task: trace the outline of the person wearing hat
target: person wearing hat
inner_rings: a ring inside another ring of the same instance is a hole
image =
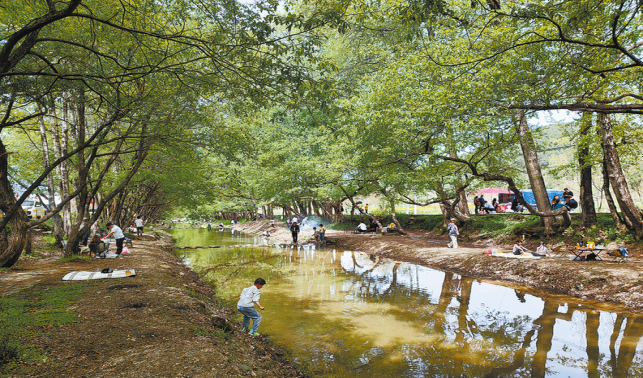
[[[447,227],[447,231],[452,241],[448,243],[448,247],[451,248],[458,248],[457,237],[459,235],[459,231],[457,226],[455,223],[455,218],[451,218],[450,222]]]
[[[295,221],[293,221],[291,228],[290,227],[293,240],[293,243],[296,244],[298,239],[298,233],[300,232],[300,228],[297,222]]]
[[[536,252],[532,252],[532,255],[535,256],[541,256],[539,257],[547,256],[551,256],[546,246],[545,246],[543,241],[541,241],[540,240],[539,245],[536,250]]]

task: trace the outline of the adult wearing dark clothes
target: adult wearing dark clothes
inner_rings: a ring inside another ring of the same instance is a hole
[[[298,239],[298,233],[300,232],[300,228],[297,222],[293,222],[293,223],[290,229],[291,229],[292,239],[293,237],[293,243],[296,244]]]
[[[564,204],[568,206],[570,209],[574,209],[579,206],[578,205],[578,204],[573,198],[574,193],[567,188],[564,188],[564,192],[562,196]]]
[[[110,222],[109,221],[106,225],[106,226],[109,230],[109,231],[108,235],[104,238],[109,238],[110,236],[114,236],[117,248],[116,255],[120,256],[122,252],[123,248],[123,243],[125,239],[125,237],[120,227],[117,226]]]
[[[485,209],[485,205],[487,202],[482,195],[478,198],[478,200],[480,204],[480,208],[481,210]]]

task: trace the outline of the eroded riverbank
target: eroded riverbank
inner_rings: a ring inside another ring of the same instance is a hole
[[[0,272],[1,311],[6,315],[20,310],[17,305],[32,303],[33,311],[44,311],[37,323],[23,325],[12,334],[11,347],[19,351],[30,351],[28,357],[3,359],[0,369],[1,375],[16,376],[118,377],[300,377],[305,376],[285,361],[280,352],[269,345],[263,338],[250,336],[238,331],[242,326],[230,316],[235,312],[222,306],[213,299],[214,292],[173,253],[169,237],[159,240],[148,235],[134,242],[131,254],[121,259],[60,261],[56,258],[39,259],[25,258],[13,268]],[[67,282],[60,281],[67,272],[76,270],[91,271],[108,267],[114,269],[136,269],[137,275],[131,278]],[[75,296],[62,299],[62,307],[52,307],[57,299],[45,295],[75,288]],[[53,310],[60,314],[50,320],[45,315]]]
[[[446,240],[442,243],[430,242],[426,235],[403,236],[344,235],[340,235],[329,238],[339,247],[370,253],[398,260],[413,262],[433,268],[480,278],[517,284],[544,291],[617,304],[638,310],[643,309],[643,273],[639,262],[615,263],[608,258],[604,261],[570,261],[566,258],[544,258],[536,260],[524,259],[510,259],[493,257],[482,254],[483,248],[466,248],[452,249],[444,247]]]
[[[371,234],[357,235],[334,230],[327,230],[328,243],[340,248],[365,252],[397,260],[417,263],[431,268],[492,280],[525,286],[538,290],[622,305],[634,310],[643,310],[643,273],[641,262],[637,261],[618,263],[606,255],[604,261],[570,261],[566,258],[545,258],[537,260],[507,259],[482,255],[483,250],[490,248],[471,243],[463,243],[463,247],[456,250],[445,247],[447,242],[446,237],[433,235],[425,232],[417,232],[408,236],[394,235],[379,236]],[[277,222],[270,240],[279,243],[291,243],[290,234],[283,222]],[[244,232],[258,234],[270,228],[269,221],[247,222],[236,227]],[[301,235],[300,239],[310,238],[308,234]],[[511,250],[506,245],[504,251]]]

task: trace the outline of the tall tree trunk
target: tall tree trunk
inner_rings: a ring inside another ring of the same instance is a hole
[[[407,233],[401,226],[399,222],[396,217],[395,213],[394,212],[391,214],[393,222],[396,226],[396,227],[400,234],[405,235],[407,235]]]
[[[0,267],[9,267],[13,266],[20,256],[25,246],[28,232],[27,223],[28,219],[24,211],[20,207],[9,221],[10,229],[6,227],[0,231]],[[0,139],[0,208],[7,217],[9,211],[17,202],[13,188],[8,178],[8,161],[9,153]]]
[[[471,216],[470,211],[468,205],[467,199],[466,192],[462,191],[459,195],[460,199],[459,204],[458,202],[459,211],[463,214],[469,217]]]
[[[578,158],[580,169],[580,189],[579,202],[582,213],[582,223],[583,227],[589,227],[597,222],[596,210],[593,196],[592,179],[592,165],[590,164],[589,153],[589,143],[583,136],[588,135],[592,127],[591,120],[591,113],[584,113],[581,120],[581,138],[582,142],[578,149]]]
[[[539,211],[551,211],[551,206],[547,192],[539,161],[537,154],[535,142],[528,126],[524,111],[520,111],[515,122],[520,140],[522,150],[526,168],[531,188],[533,192],[536,202]],[[554,233],[553,227],[554,217],[542,217],[546,235],[550,235]]]
[[[608,174],[611,186],[622,213],[625,225],[637,238],[643,237],[643,218],[640,211],[634,203],[621,166],[612,130],[612,125],[608,114],[600,113],[598,115],[599,130],[602,137],[602,144],[604,156],[605,168]]]
[[[50,159],[49,148],[47,138],[47,134],[43,116],[38,116],[41,137],[41,141],[43,152],[43,159],[44,167],[47,168],[50,166]],[[52,217],[53,225],[53,235],[55,239],[55,245],[62,248],[64,233],[64,228],[61,216],[57,213]],[[48,190],[47,195],[49,211],[50,211],[56,207],[55,202],[55,187],[53,173],[52,171],[47,177],[47,188]]]
[[[623,232],[627,231],[627,228],[623,222],[614,202],[614,198],[612,198],[612,193],[610,190],[610,179],[607,172],[605,160],[603,160],[603,194],[605,197],[605,202],[607,202],[607,206],[610,210],[610,214],[615,225],[618,232]]]
[[[611,216],[617,228],[618,232],[626,232],[627,228],[623,222],[618,212],[611,194],[610,187],[610,182],[608,174],[606,168],[606,163],[607,162],[603,161],[603,166],[602,170],[603,178],[603,185],[602,190],[609,208]]]
[[[59,118],[56,109],[56,104],[53,96],[50,96],[49,101],[49,114],[52,121],[51,131],[53,143],[55,159],[59,159],[66,153],[66,143],[63,143],[60,131],[60,127]],[[69,180],[67,168],[67,161],[63,161],[56,168],[57,173],[60,181],[59,184],[60,188],[59,190],[61,198],[67,197],[69,193]],[[63,206],[63,220],[64,232],[67,233],[71,224],[71,216],[69,203]]]

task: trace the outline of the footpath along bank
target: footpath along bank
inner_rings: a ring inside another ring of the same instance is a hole
[[[78,259],[61,262],[58,256],[39,258],[23,257],[14,268],[0,271],[0,316],[5,323],[0,331],[0,376],[137,377],[305,377],[281,357],[282,353],[269,346],[264,337],[254,337],[239,331],[241,324],[232,318],[233,310],[224,308],[211,298],[214,293],[172,252],[169,235],[161,239],[146,235],[140,240],[135,240],[132,254],[120,259]],[[69,282],[62,282],[61,278],[68,272],[76,270],[91,271],[103,268],[136,269],[137,276],[128,278]],[[44,243],[36,235],[36,251],[45,251]]]
[[[566,258],[544,258],[536,260],[499,258],[483,255],[483,251],[490,248],[485,242],[473,243],[459,243],[461,248],[455,249],[446,248],[447,237],[423,231],[411,231],[408,236],[394,235],[353,234],[342,231],[327,230],[328,247],[369,253],[401,261],[412,262],[436,269],[471,276],[476,278],[526,286],[538,290],[584,298],[625,306],[631,309],[642,310],[643,304],[643,262],[635,258],[626,263],[612,262],[610,257],[602,261],[570,261]],[[271,237],[271,242],[289,243],[288,233],[283,222],[276,222],[276,230]],[[266,221],[249,222],[236,228],[246,232],[259,234],[268,227]],[[511,246],[497,246],[506,251],[511,250]]]

